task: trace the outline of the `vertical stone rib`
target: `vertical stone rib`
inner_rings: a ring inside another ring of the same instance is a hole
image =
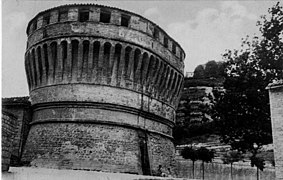
[[[153,77],[154,71],[154,67],[156,62],[154,57],[151,55],[149,60],[150,62],[149,61],[148,73],[146,85],[146,90],[151,93],[152,88],[151,87],[151,81]],[[151,97],[151,94],[150,95]]]
[[[110,73],[109,70],[110,62],[110,58],[111,44],[109,42],[105,42],[104,45],[104,51],[102,62],[103,60],[102,77],[102,82],[103,84],[107,84],[108,82],[108,78]]]
[[[143,55],[142,64],[142,69],[141,80],[141,84],[144,92],[145,86],[143,85],[147,82],[146,75],[147,77],[149,62],[149,58],[148,53],[145,52]]]
[[[67,42],[67,55],[65,69],[66,69],[64,75],[64,79],[68,80],[66,81],[71,81],[72,77],[72,49],[71,42],[69,39]]]
[[[43,46],[41,46],[41,53],[40,51],[41,55],[41,57],[42,61],[41,59],[42,67],[42,83],[44,86],[47,82],[46,81],[46,72],[45,59],[46,59]]]
[[[89,53],[89,45],[90,47],[89,43],[90,44],[88,40],[84,40],[83,43],[83,50],[82,65],[82,77],[83,81],[86,81],[87,79],[88,74],[86,73],[88,73],[88,69]]]
[[[174,91],[173,92],[172,101],[176,101],[174,100],[176,99],[179,86],[180,86],[181,77],[178,73],[177,78],[177,79]]]
[[[166,100],[167,98],[166,97],[169,89],[169,85],[171,76],[172,76],[171,69],[172,68],[168,67],[167,76],[166,80],[162,94],[162,95]]]
[[[36,86],[36,78],[35,69],[36,71],[35,67],[34,62],[35,64],[34,60],[34,56],[32,52],[34,51],[32,49],[30,52],[30,58],[31,70],[32,74],[33,86],[33,90]]]
[[[165,96],[168,90],[168,85],[170,77],[170,68],[168,65],[166,73],[166,78],[163,80],[165,80],[164,85],[164,87],[161,92],[161,94],[166,100]]]
[[[173,73],[176,74],[174,76],[172,88],[171,94],[170,101],[172,101],[175,95],[176,88],[177,88],[178,74],[177,72]]]
[[[167,98],[170,102],[170,98],[171,99],[174,87],[174,81],[176,74],[175,70],[172,69],[172,73],[171,80],[169,81],[171,81],[169,85],[168,90]]]
[[[77,81],[81,81],[82,79],[82,69],[83,61],[82,63],[83,59],[83,44],[81,40],[79,41],[78,50],[77,69],[77,75],[76,73],[77,79],[76,77]]]
[[[89,51],[88,58],[87,73],[87,79],[90,83],[92,80],[92,76],[93,78],[92,74],[94,62],[93,55],[93,42],[90,42],[89,45]]]
[[[136,84],[136,86],[134,88],[138,90],[141,88],[141,83],[142,71],[141,67],[142,69],[142,63],[143,57],[142,53],[140,53],[138,58],[138,62],[136,72],[133,73],[135,73],[134,78],[134,84]]]
[[[39,65],[39,61],[36,47],[34,50],[33,48],[34,59],[35,67],[36,67],[35,69],[36,83],[38,87],[40,84],[40,74]]]
[[[157,94],[158,89],[157,82],[161,76],[159,72],[160,70],[161,65],[161,61],[157,58],[156,57],[155,71],[155,75],[152,81],[153,85],[154,92],[154,96],[158,95]]]
[[[55,69],[55,82],[61,82],[62,78],[62,71],[63,63],[62,65],[63,61],[63,54],[62,50],[63,52],[62,41],[61,43],[57,43],[57,64],[56,62],[57,67],[55,67],[56,71]]]
[[[168,74],[168,65],[165,64],[165,69],[163,74],[165,75],[163,76],[160,88],[158,92],[159,92],[159,94],[163,100],[163,93],[165,89],[165,85],[167,80]]]
[[[160,62],[160,68],[158,73],[159,75],[157,82],[156,81],[157,90],[159,90],[159,88],[160,88],[163,76],[163,74],[165,66],[163,62]]]
[[[121,52],[120,63],[118,73],[118,86],[120,85],[121,87],[125,87],[125,78],[124,80],[125,74],[125,69],[124,71],[125,67],[125,49],[124,45],[122,45]]]
[[[112,80],[113,73],[114,61],[115,46],[111,45],[110,48],[110,53],[109,62],[109,66],[107,76],[108,81],[107,79],[107,84],[111,84]]]
[[[54,67],[53,62],[52,53],[51,46],[51,42],[50,45],[49,43],[47,47],[48,51],[48,59],[49,69],[48,80],[48,84],[52,84],[53,80]]]
[[[30,75],[29,62],[29,58],[28,53],[26,53],[25,58],[25,68],[28,84],[29,90],[31,90],[31,79]]]
[[[133,73],[134,69],[134,51],[132,47],[129,55],[129,61],[127,71],[127,75],[126,86],[130,88],[134,87],[133,86],[133,80],[134,74],[133,76],[134,71]]]
[[[100,43],[97,41],[96,40],[93,44],[93,62],[92,77],[92,82],[93,82],[97,83],[98,81],[98,69],[99,57]]]
[[[104,56],[104,42],[100,42],[99,53],[98,58],[99,56],[98,61],[98,70],[97,77],[97,81],[99,84],[102,83],[103,79],[103,72]]]
[[[179,82],[178,91],[176,95],[175,101],[173,103],[176,107],[178,104],[176,103],[178,103],[180,98],[181,98],[179,95],[182,89],[184,81],[182,77],[181,79],[182,79],[180,83]]]

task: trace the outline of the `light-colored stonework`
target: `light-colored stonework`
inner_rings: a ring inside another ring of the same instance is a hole
[[[159,27],[150,21],[136,14],[119,9],[97,5],[87,4],[89,5],[66,5],[50,9],[39,13],[29,22],[27,30],[28,40],[25,58],[25,65],[28,82],[33,113],[31,127],[22,159],[26,164],[36,167],[43,167],[65,169],[80,169],[141,174],[156,174],[159,164],[165,169],[169,168],[174,169],[174,156],[175,152],[172,140],[172,129],[175,123],[175,111],[178,104],[182,85],[185,54],[181,47]]]
[[[269,85],[268,87],[269,91],[270,103],[271,112],[272,128],[274,151],[275,164],[276,178],[278,180],[283,180],[283,80],[281,80],[276,82]]]

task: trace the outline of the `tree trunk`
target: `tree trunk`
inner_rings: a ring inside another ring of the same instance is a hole
[[[257,180],[259,180],[259,170],[257,166]]]
[[[194,165],[195,161],[193,161],[193,180],[194,178]]]
[[[232,169],[233,163],[231,163],[231,168],[230,166],[231,170],[231,180],[233,180],[233,176]]]
[[[202,163],[203,175],[203,180],[204,180],[204,160]]]

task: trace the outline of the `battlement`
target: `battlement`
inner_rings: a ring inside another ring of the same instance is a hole
[[[28,36],[32,36],[35,32],[43,28],[46,28],[55,24],[70,23],[87,23],[109,25],[119,26],[120,28],[124,28],[137,31],[148,36],[148,40],[149,39],[159,44],[155,46],[161,46],[167,50],[172,54],[182,61],[185,59],[185,52],[177,42],[167,34],[164,30],[154,23],[147,19],[137,14],[117,8],[99,5],[93,4],[71,4],[53,8],[39,13],[30,21],[27,28],[27,32]],[[154,43],[151,43],[151,47],[155,45]]]

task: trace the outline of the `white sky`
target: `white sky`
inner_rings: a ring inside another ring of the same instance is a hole
[[[50,1],[14,0],[2,0],[2,97],[23,96],[28,96],[28,89],[24,66],[24,56],[27,37],[25,33],[28,22],[39,12],[59,5],[77,3],[93,3],[116,7],[136,13],[146,17],[157,24],[162,28],[182,46],[186,53],[185,66],[185,72],[192,72],[197,65],[205,63],[210,60],[221,61],[221,56],[225,51],[225,49],[236,49],[240,47],[241,39],[247,35],[252,35],[259,32],[255,22],[259,19],[260,15],[267,14],[267,9],[277,3],[274,1],[180,1],[131,1],[127,0],[121,1],[70,1],[64,0],[58,1],[54,0]]]

